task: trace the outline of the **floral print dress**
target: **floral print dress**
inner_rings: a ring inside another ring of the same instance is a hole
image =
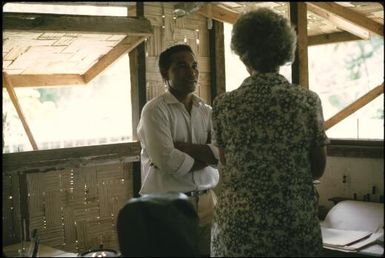
[[[213,125],[218,146],[226,151],[226,164],[220,167],[222,181],[217,204],[212,232],[211,256],[223,256],[227,257],[242,256],[319,256],[322,251],[322,240],[317,211],[317,203],[312,179],[309,154],[311,146],[315,144],[322,146],[328,142],[324,129],[321,102],[317,94],[297,85],[290,84],[283,76],[276,73],[255,74],[245,79],[241,86],[237,89],[217,97],[213,105]]]

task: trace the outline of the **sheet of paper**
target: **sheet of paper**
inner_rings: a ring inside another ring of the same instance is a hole
[[[364,247],[372,244],[377,242],[377,240],[381,237],[383,237],[384,233],[382,232],[383,233],[379,232],[381,233],[374,233],[369,237],[363,240],[358,242],[351,245],[349,246],[356,249],[360,249]]]
[[[322,237],[324,246],[325,245],[339,247],[343,247],[356,242],[370,236],[371,232],[364,231],[346,230],[337,229],[321,227]]]

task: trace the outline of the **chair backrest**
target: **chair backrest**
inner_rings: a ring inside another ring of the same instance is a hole
[[[367,202],[350,200],[346,200],[337,203],[328,213],[325,219],[322,223],[324,227],[340,229],[351,230],[366,231],[375,232],[384,226],[384,204],[382,203]]]
[[[117,229],[119,245],[122,256],[137,257],[145,257],[198,256],[198,249],[197,245],[198,233],[198,217],[193,206],[189,201],[186,195],[179,193],[163,193],[159,194],[144,195],[138,198],[133,198],[119,211],[117,223]]]

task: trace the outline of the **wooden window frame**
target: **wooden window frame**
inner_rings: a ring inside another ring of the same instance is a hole
[[[298,2],[290,2],[291,21],[298,28],[302,28],[298,32],[300,46],[297,50],[296,57],[297,62],[292,65],[292,71],[293,82],[308,88],[308,79],[307,48],[314,45],[334,43],[356,40],[361,40],[366,38],[359,37],[361,30],[357,29],[357,24],[364,28],[364,30],[377,34],[383,37],[383,25],[376,22],[350,9],[334,3]],[[328,156],[351,157],[374,158],[383,158],[383,140],[376,140],[334,139],[330,139],[330,143],[328,146]],[[307,36],[307,10],[315,11],[324,18],[336,22],[344,19],[348,21],[349,27],[343,27],[346,31],[336,33],[313,36]],[[364,106],[384,92],[384,85],[382,83],[342,110],[325,122],[325,127],[328,129]],[[221,23],[226,22],[233,25],[240,14],[221,7],[210,4],[202,7],[197,13]],[[218,31],[220,27],[216,28],[213,32],[218,37],[212,37],[211,48],[213,52],[210,56],[217,58],[219,54],[216,52],[224,49],[223,34],[223,25],[221,35]],[[226,90],[215,84],[212,93],[211,100]],[[219,80],[225,80],[221,74],[226,74],[215,69],[211,73],[212,79],[215,83],[219,73]],[[336,15],[340,19],[335,19]]]
[[[329,19],[328,13],[331,17],[338,16],[348,20],[352,28],[357,24],[365,24],[364,28],[368,31],[373,32],[383,37],[383,33],[378,29],[381,25],[358,13],[334,3],[322,3],[322,4],[310,2],[303,3],[299,2],[290,2],[290,19],[292,23],[298,30],[297,32],[298,38],[296,54],[296,60],[292,66],[292,71],[293,83],[298,83],[304,87],[309,89],[308,82],[308,59],[307,50],[310,42],[315,45],[313,38],[307,36],[307,20],[306,15],[308,10],[313,11],[317,10],[317,14],[322,15],[324,18]],[[328,156],[349,157],[374,158],[383,158],[383,140],[339,139],[330,139],[330,143],[327,148],[328,152]],[[326,130],[337,124],[347,117],[355,112],[382,94],[384,90],[384,83],[382,83],[340,111],[325,122],[325,128]],[[357,40],[357,32],[354,36],[349,37],[349,40]],[[331,43],[325,41],[317,44]],[[333,43],[337,43],[334,38]],[[351,29],[349,32],[352,33]]]
[[[330,139],[330,143],[327,147],[327,155],[334,157],[347,157],[362,158],[366,158],[383,159],[384,151],[384,140],[364,140],[342,139]]]

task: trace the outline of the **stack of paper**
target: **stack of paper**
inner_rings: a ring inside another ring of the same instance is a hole
[[[365,239],[370,237],[372,233],[367,231],[344,230],[338,229],[321,227],[322,236],[323,242],[323,246],[326,248],[343,251],[350,252],[356,252],[361,246],[362,248],[361,242]],[[376,238],[371,241],[376,242]],[[365,245],[370,244],[365,241]]]

